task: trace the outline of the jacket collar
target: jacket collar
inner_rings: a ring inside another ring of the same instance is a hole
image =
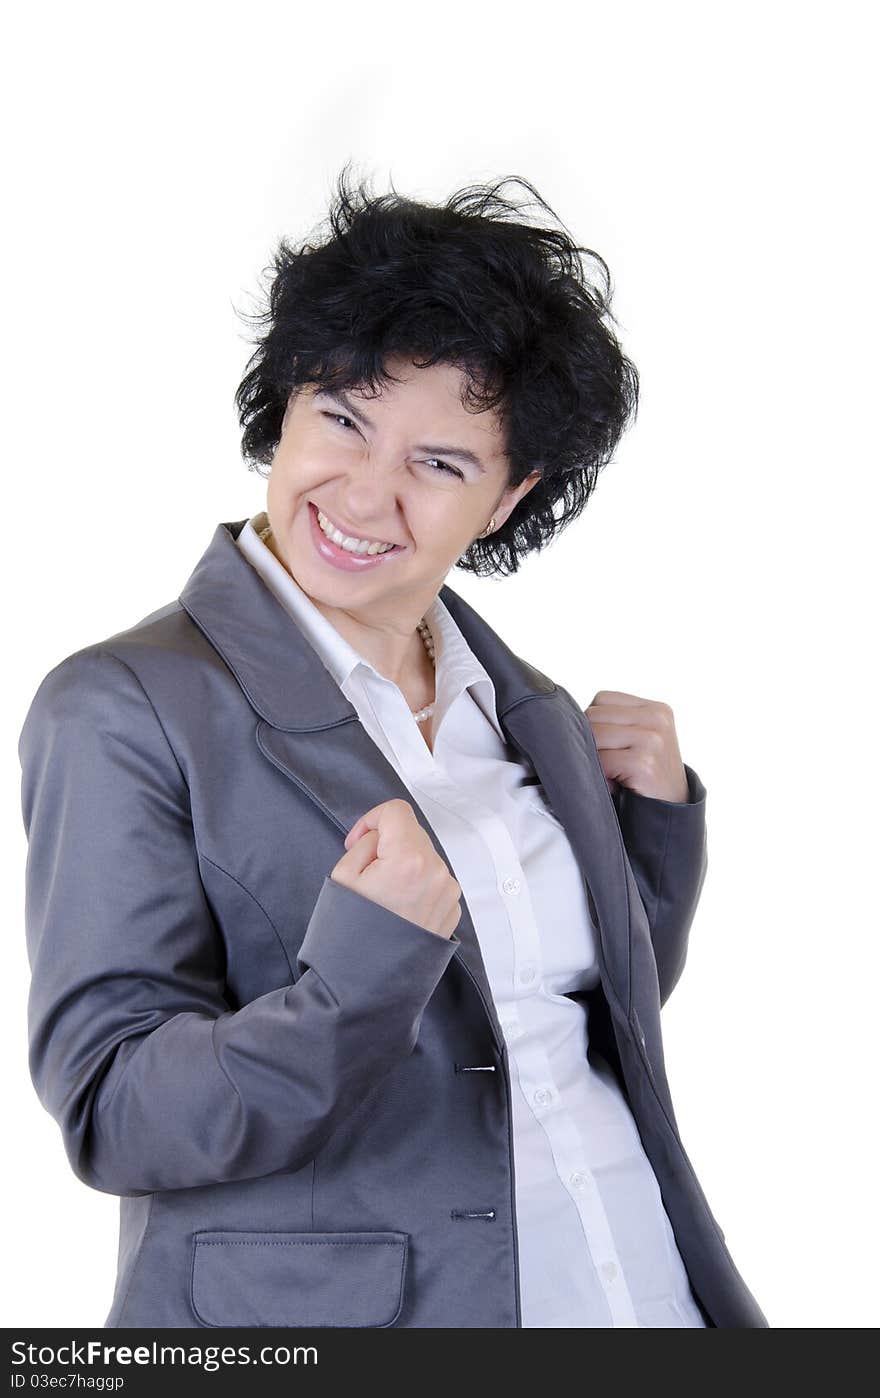
[[[218,523],[211,542],[187,582],[179,599],[185,610],[227,662],[255,711],[274,727],[284,731],[309,731],[357,717],[357,712],[336,683],[309,642],[234,542],[247,520]],[[499,717],[523,699],[554,694],[558,689],[552,680],[515,655],[473,608],[445,584],[439,592],[474,653],[494,681]]]
[[[412,802],[409,789],[369,736],[354,708],[285,608],[270,591],[235,542],[245,520],[218,524],[211,542],[180,594],[179,603],[228,665],[259,718],[254,738],[264,757],[311,798],[344,835],[364,811],[394,797]],[[569,693],[515,654],[473,608],[446,585],[439,594],[495,685],[498,718],[507,741],[531,762],[568,837],[583,874],[599,936],[600,967],[606,997],[626,1015],[630,1013],[632,955],[626,868],[620,831],[590,725]],[[456,956],[479,990],[499,1052],[506,1046],[467,901],[463,897]],[[454,874],[444,849],[419,806],[413,810],[440,855]]]

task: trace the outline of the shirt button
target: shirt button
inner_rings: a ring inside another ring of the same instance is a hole
[[[519,1024],[511,1022],[503,1026],[505,1036],[511,1040],[517,1038],[522,1032],[521,1026]]]
[[[586,1177],[582,1172],[576,1171],[570,1175],[570,1182],[575,1189],[580,1189],[584,1187],[586,1183]]]
[[[518,879],[511,877],[504,880],[502,887],[505,892],[514,895],[520,894],[521,885]]]
[[[531,983],[534,979],[536,975],[536,967],[532,964],[526,964],[520,969],[519,976],[520,981],[524,983]]]
[[[604,1278],[609,1281],[613,1280],[617,1274],[617,1267],[615,1263],[611,1261],[606,1261],[601,1264],[601,1272]]]
[[[534,1101],[540,1105],[546,1105],[551,1101],[553,1095],[551,1090],[546,1088],[540,1088],[534,1092]]]

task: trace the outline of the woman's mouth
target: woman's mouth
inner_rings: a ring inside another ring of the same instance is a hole
[[[308,507],[311,535],[317,553],[328,563],[342,571],[359,571],[380,565],[407,551],[405,547],[395,544],[378,552],[371,553],[366,551],[367,541],[357,541],[357,549],[351,539],[347,549],[326,534],[325,529],[331,529],[338,536],[340,532],[335,527],[330,519],[321,511],[324,528],[319,520],[317,507],[309,500]]]

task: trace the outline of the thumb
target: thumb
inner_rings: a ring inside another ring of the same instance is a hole
[[[376,859],[379,839],[379,833],[377,829],[369,829],[348,848],[335,867],[343,869],[350,877],[362,873],[365,868]]]

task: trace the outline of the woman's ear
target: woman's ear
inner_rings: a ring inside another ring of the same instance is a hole
[[[518,486],[504,491],[495,512],[496,529],[502,525],[519,502],[537,483],[542,478],[542,471],[535,469]]]

